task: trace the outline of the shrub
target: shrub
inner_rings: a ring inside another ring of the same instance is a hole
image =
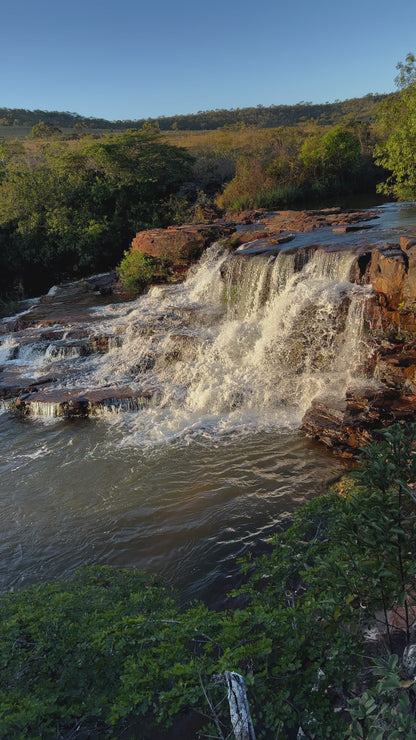
[[[133,251],[126,251],[124,258],[118,267],[117,271],[120,277],[123,287],[131,293],[136,293],[140,292],[150,283],[156,272],[155,260],[140,252],[135,250]]]

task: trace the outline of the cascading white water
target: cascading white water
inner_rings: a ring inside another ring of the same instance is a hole
[[[97,308],[94,319],[24,330],[0,335],[1,386],[25,388],[37,380],[39,402],[31,416],[49,414],[51,419],[21,419],[10,413],[0,413],[0,590],[8,590],[69,575],[85,563],[143,569],[166,576],[186,599],[202,598],[219,608],[226,606],[225,595],[238,585],[238,559],[249,551],[256,557],[297,507],[345,470],[346,463],[296,431],[304,410],[321,391],[342,395],[367,353],[362,328],[363,311],[370,289],[349,282],[352,253],[316,250],[315,243],[344,247],[347,236],[320,229],[317,233],[296,236],[302,251],[291,250],[291,242],[277,258],[236,256],[229,265],[227,254],[217,247],[210,249],[182,285],[156,287],[134,302]],[[121,402],[128,410],[118,414],[115,403],[93,419],[68,421],[56,417],[55,388],[97,390],[108,403],[115,387],[137,389],[136,404],[140,406],[140,388],[156,391],[144,408],[131,407],[128,393]],[[66,343],[82,348],[79,358],[59,351]],[[377,238],[392,239],[392,234]]]
[[[181,285],[153,287],[149,293],[132,303],[100,309],[102,321],[93,331],[110,337],[107,354],[81,357],[79,347],[61,341],[45,346],[43,366],[39,369],[39,344],[33,352],[29,346],[19,352],[27,365],[31,350],[39,373],[48,371],[48,363],[59,364],[59,360],[72,361],[61,382],[61,387],[90,389],[121,386],[152,393],[152,402],[135,414],[129,414],[121,422],[129,425],[131,442],[146,444],[191,434],[215,434],[257,429],[292,429],[297,427],[313,398],[323,390],[341,396],[363,355],[362,328],[363,305],[371,290],[349,282],[348,277],[354,256],[351,251],[305,251],[301,257],[283,252],[274,257],[230,257],[219,245],[213,245]],[[50,403],[32,403],[32,413],[57,416]],[[114,406],[103,405],[102,414],[114,414]]]
[[[295,428],[313,399],[324,389],[342,395],[363,354],[362,327],[362,307],[371,290],[347,281],[354,255],[350,252],[334,252],[316,251],[300,271],[296,271],[294,255],[282,253],[275,258],[234,259],[232,275],[221,276],[227,256],[218,246],[213,246],[181,286],[155,288],[130,308],[123,344],[111,351],[92,370],[89,384],[130,383],[144,389],[157,390],[156,401],[131,422],[135,437],[142,442],[148,434],[151,438],[210,431],[215,433],[257,428]],[[115,323],[124,320],[120,311]]]

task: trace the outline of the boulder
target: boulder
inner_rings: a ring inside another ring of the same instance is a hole
[[[351,387],[347,391],[344,399],[319,398],[314,400],[302,420],[301,430],[309,436],[324,444],[332,451],[341,456],[353,458],[357,455],[361,447],[366,446],[379,436],[378,430],[396,422],[407,423],[416,421],[416,397],[404,397],[398,388],[389,388],[380,383],[369,382],[368,386]]]
[[[205,248],[215,241],[232,233],[235,229],[234,225],[226,222],[219,222],[211,224],[191,224],[169,227],[165,229],[159,228],[138,232],[133,240],[131,247],[132,251],[139,251],[164,263],[178,266],[190,263],[198,259]]]
[[[407,277],[409,261],[407,256],[398,245],[390,244],[373,250],[368,274],[369,283],[371,283],[375,292],[384,294],[386,301],[386,306],[391,309],[396,309],[400,306],[409,298]]]

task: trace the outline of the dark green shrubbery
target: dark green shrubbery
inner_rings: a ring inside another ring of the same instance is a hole
[[[140,737],[151,737],[153,724],[170,725],[182,712],[197,711],[209,717],[211,737],[229,737],[230,728],[224,687],[213,677],[227,670],[243,674],[258,738],[284,738],[289,728],[302,728],[307,738],[387,740],[416,737],[414,670],[402,657],[403,647],[413,640],[411,607],[414,602],[416,538],[413,483],[416,479],[415,426],[404,430],[397,425],[382,433],[382,440],[364,451],[355,477],[341,482],[332,493],[313,500],[299,511],[288,531],[275,537],[269,555],[242,563],[248,582],[236,593],[238,608],[216,612],[199,603],[182,610],[159,580],[139,573],[101,568],[85,568],[72,580],[37,586],[1,598],[0,737],[11,738],[61,738],[83,731],[83,737],[123,737],[123,729],[141,720]],[[373,626],[377,612],[385,635],[373,664],[364,635],[365,627]],[[402,646],[397,650],[397,633],[393,635],[387,617],[392,608],[403,614]]]

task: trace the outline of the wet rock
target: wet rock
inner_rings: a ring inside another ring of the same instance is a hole
[[[239,231],[237,235],[236,240],[239,245],[246,244],[257,240],[264,239],[268,237],[268,232],[264,230],[246,230],[244,231]]]
[[[278,254],[281,250],[281,245],[286,244],[294,239],[295,235],[292,233],[285,233],[272,236],[265,236],[258,238],[252,238],[251,240],[243,242],[236,252],[236,256],[244,255],[268,254],[266,255]]]
[[[398,245],[387,245],[373,250],[368,275],[369,281],[372,285],[375,292],[383,294],[386,300],[386,305],[391,309],[399,308],[407,299],[407,277],[409,261],[407,255],[402,251]]]
[[[108,273],[87,278],[85,282],[88,290],[104,296],[112,295],[118,285],[118,274],[115,272]]]
[[[347,390],[345,399],[316,399],[306,413],[302,421],[301,430],[308,435],[324,444],[332,451],[345,457],[355,457],[358,453],[360,448],[369,444],[378,437],[378,430],[396,422],[403,423],[408,423],[416,421],[416,397],[404,397],[397,388],[388,388],[380,384],[369,383],[368,387],[358,386]]]
[[[90,350],[90,353],[97,354],[103,354],[114,348],[120,347],[123,342],[123,337],[119,334],[113,335],[100,334],[96,335],[89,336],[88,342]]]
[[[136,363],[129,368],[129,372],[132,377],[145,373],[154,368],[156,360],[154,355],[143,355]]]
[[[13,371],[3,370],[0,377],[0,399],[8,399],[15,398],[27,393],[36,392],[38,388],[51,384],[56,383],[58,379],[57,375],[50,374],[41,376],[35,379],[25,377]]]
[[[83,388],[66,389],[34,392],[22,394],[8,405],[9,410],[25,415],[33,413],[38,416],[61,417],[71,418],[95,415],[104,409],[133,411],[147,406],[155,393],[148,391],[137,391],[130,388],[109,388],[90,390]]]
[[[331,230],[335,233],[347,233],[364,230],[374,228],[374,224],[351,224],[335,227]]]
[[[309,436],[322,443],[331,450],[345,457],[354,457],[359,447],[367,444],[372,441],[372,436],[365,428],[358,423],[346,420],[346,401],[330,400],[314,400],[302,420],[301,430]]]
[[[416,233],[412,234],[412,233],[400,236],[400,246],[403,250],[407,250],[407,251],[412,247],[416,246]]]
[[[39,302],[22,315],[0,324],[0,333],[18,332],[34,327],[45,327],[46,331],[58,331],[61,326],[71,326],[75,323],[86,322],[90,323],[101,320],[99,314],[91,310],[97,307],[120,301],[125,299],[118,283],[114,283],[113,279],[114,273],[109,276],[97,276],[102,281],[110,280],[112,286],[111,295],[101,291],[94,278],[87,279],[54,287],[47,295],[40,298]]]

